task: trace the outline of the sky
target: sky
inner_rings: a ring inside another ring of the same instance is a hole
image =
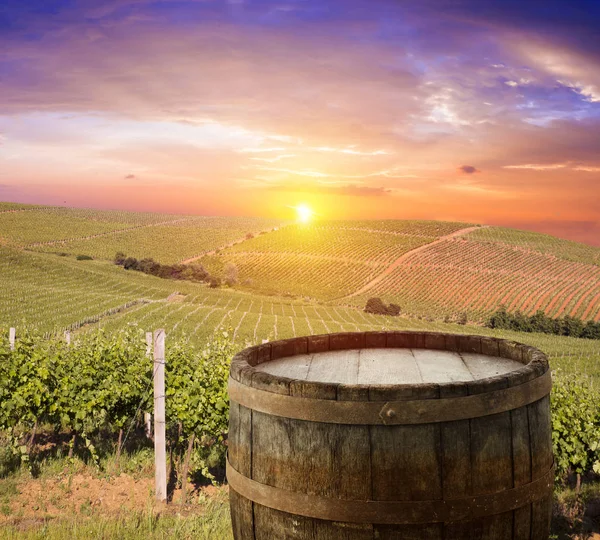
[[[0,7],[0,200],[74,206],[214,215],[248,215],[288,219],[294,205],[309,204],[322,219],[437,219],[501,225],[535,230],[600,246],[600,2],[590,1],[372,0],[162,0],[2,0]]]

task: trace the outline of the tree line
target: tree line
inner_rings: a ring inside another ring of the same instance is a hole
[[[138,259],[133,257],[129,257],[119,251],[115,256],[114,261],[115,264],[122,267],[127,270],[139,271],[157,277],[165,279],[184,280],[196,282],[203,282],[207,283],[214,288],[221,286],[222,282],[221,278],[210,274],[202,264],[177,264],[169,265],[160,263],[151,258]],[[237,267],[231,263],[226,266],[224,280],[225,284],[232,286],[236,284],[238,280],[238,274]]]
[[[542,311],[537,311],[534,315],[528,316],[519,311],[510,314],[503,305],[496,312],[492,314],[485,325],[490,328],[511,330],[523,332],[534,332],[589,339],[600,339],[600,322],[589,321],[585,322],[580,319],[567,315],[564,317],[555,319],[548,316]]]

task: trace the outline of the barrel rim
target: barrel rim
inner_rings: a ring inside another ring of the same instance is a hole
[[[370,332],[348,332],[305,336],[270,342],[246,348],[235,355],[231,362],[230,375],[232,379],[247,386],[279,394],[347,401],[369,401],[435,399],[478,394],[519,385],[544,375],[549,369],[548,357],[537,348],[511,340],[493,337],[435,332],[401,331],[374,331]],[[255,366],[265,362],[296,355],[341,350],[361,349],[366,348],[403,348],[426,349],[485,354],[522,362],[523,367],[503,375],[462,382],[426,383],[387,385],[383,384],[355,385],[315,381],[307,381],[275,375],[256,370]]]

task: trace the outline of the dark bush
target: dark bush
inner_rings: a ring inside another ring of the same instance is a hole
[[[81,254],[76,256],[76,260],[82,261],[85,260],[93,260],[93,257],[86,255]]]
[[[139,264],[137,259],[132,257],[128,257],[123,261],[122,266],[127,270],[139,270]]]
[[[209,286],[212,288],[217,288],[221,286],[221,280],[217,277],[211,277],[209,281]]]
[[[114,260],[115,264],[117,264],[128,270],[135,270],[164,279],[169,279],[186,280],[200,282],[206,282],[210,280],[211,276],[201,264],[193,264],[187,265],[183,264],[167,265],[163,265],[151,258],[145,258],[141,260],[131,257],[127,257],[122,253],[117,253]]]
[[[524,332],[534,332],[592,339],[600,339],[600,322],[589,321],[585,323],[581,320],[568,315],[563,318],[552,319],[546,315],[543,311],[539,311],[531,316],[527,316],[519,311],[512,313],[507,312],[503,305],[496,312],[491,315],[485,326],[492,328],[505,329]]]
[[[370,313],[380,315],[398,316],[401,312],[401,308],[396,304],[392,303],[388,306],[379,298],[376,297],[368,299],[364,311]]]
[[[368,299],[364,310],[365,312],[380,315],[385,315],[388,313],[386,304],[379,298],[375,297]]]
[[[399,316],[401,312],[401,309],[399,305],[392,303],[390,303],[387,309],[388,310],[388,314],[392,316]]]
[[[224,279],[226,284],[231,287],[238,283],[239,273],[236,265],[232,263],[228,263],[225,269],[225,275]]]

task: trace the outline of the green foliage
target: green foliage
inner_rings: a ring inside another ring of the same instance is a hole
[[[5,339],[0,341],[0,430],[8,435],[12,452],[23,462],[29,462],[28,435],[37,424],[51,425],[54,429],[79,434],[89,456],[97,463],[99,458],[94,442],[105,429],[115,431],[129,428],[143,410],[152,411],[152,360],[146,356],[146,344],[142,331],[128,330],[107,337],[102,331],[80,337],[69,346],[63,340],[42,338],[29,333],[22,333],[12,351]],[[206,446],[214,446],[217,453],[223,457],[228,417],[227,381],[230,361],[235,351],[230,332],[221,331],[199,350],[181,342],[167,346],[166,370],[167,418],[169,423],[181,425],[180,437],[185,440],[193,434]]]
[[[579,319],[567,315],[562,318],[554,319],[546,315],[542,310],[529,317],[518,311],[514,313],[508,313],[505,307],[501,306],[496,312],[491,315],[486,324],[488,328],[503,329],[525,332],[534,332],[589,339],[600,339],[600,322],[589,321],[585,323]]]
[[[81,254],[76,256],[76,260],[80,261],[93,260],[93,257],[83,254]]]
[[[237,349],[232,342],[228,331],[218,331],[202,350],[193,350],[181,343],[171,344],[168,349],[166,373],[167,418],[171,421],[181,423],[185,433],[190,435],[194,432],[198,438],[205,435],[221,440],[227,431],[229,404],[227,392],[227,384],[230,362]]]
[[[377,315],[382,315],[399,316],[401,312],[401,309],[399,305],[393,303],[386,305],[378,296],[373,298],[369,298],[364,309],[365,312]]]
[[[571,472],[581,474],[592,470],[600,475],[600,392],[593,390],[584,380],[564,377],[555,375],[553,390],[551,396],[552,418],[552,436],[557,476],[564,479],[567,473]]]
[[[114,264],[121,266],[126,270],[134,270],[165,279],[184,280],[198,282],[205,282],[211,279],[211,277],[201,264],[179,264],[169,265],[161,264],[151,258],[146,258],[139,260],[133,257],[126,257],[122,252],[118,252],[114,258]]]

